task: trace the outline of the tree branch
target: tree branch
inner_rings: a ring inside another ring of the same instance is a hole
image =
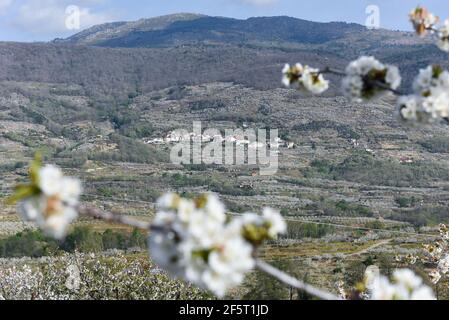
[[[324,74],[332,74],[340,76],[346,76],[346,73],[340,70],[334,69],[329,67],[325,67],[324,69],[319,71],[319,73]]]
[[[129,217],[121,215],[117,215],[94,208],[82,206],[78,210],[79,214],[91,217],[97,219],[117,223],[127,225],[136,228],[144,230],[150,230],[152,224],[145,222],[143,222],[134,218]]]
[[[403,95],[403,93],[397,90],[391,88],[389,85],[379,81],[373,80],[365,79],[370,85],[389,91],[397,95]],[[344,77],[345,75],[346,77],[346,73],[340,70],[331,68],[329,67],[325,67],[325,68],[319,71],[319,73],[324,74],[331,74]]]
[[[257,259],[256,262],[256,266],[259,270],[264,272],[268,274],[282,282],[287,285],[294,288],[302,290],[311,295],[324,300],[342,300],[341,298],[331,293],[327,292],[305,283],[283,272],[261,260]]]
[[[383,89],[387,91],[389,91],[399,96],[404,95],[401,91],[393,89],[387,84],[384,83],[379,81],[373,80],[368,80],[367,82],[372,85],[379,88]]]
[[[339,297],[305,283],[279,270],[263,261],[256,259],[256,267],[260,270],[270,275],[289,286],[302,290],[313,296],[317,297],[324,300],[340,300]],[[77,211],[82,215],[101,220],[122,224],[148,231],[165,232],[171,232],[166,227],[160,226],[155,226],[150,223],[140,221],[134,218],[121,215],[117,215],[91,207],[80,206]]]

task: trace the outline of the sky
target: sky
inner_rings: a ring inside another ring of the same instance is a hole
[[[411,30],[407,15],[415,6],[419,4],[427,7],[443,19],[449,18],[449,0],[378,0],[204,0],[0,0],[0,41],[18,41],[23,42],[46,41],[59,37],[64,38],[91,26],[107,22],[120,21],[129,21],[169,14],[183,12],[199,13],[214,16],[223,16],[243,19],[256,16],[272,16],[285,15],[313,21],[325,22],[334,21],[356,22],[365,25],[366,20],[375,12],[366,9],[377,5],[380,27],[395,30]]]

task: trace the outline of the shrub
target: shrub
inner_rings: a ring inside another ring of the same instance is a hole
[[[422,142],[421,141],[421,145],[430,152],[433,153],[449,153],[449,137],[434,137],[430,139]]]
[[[331,121],[325,120],[327,121],[312,121],[308,123],[295,125],[293,128],[293,130],[301,132],[315,131],[319,131],[323,129],[331,129],[336,131],[340,137],[347,139],[359,139],[360,135],[351,128],[350,126]]]
[[[24,168],[27,164],[26,162],[22,162],[18,161],[20,162],[16,162],[0,164],[0,172],[10,172],[14,171],[18,169]]]
[[[86,253],[99,252],[110,249],[116,249],[125,250],[129,248],[146,248],[146,238],[145,234],[136,229],[131,232],[125,231],[117,231],[108,229],[103,232],[98,232],[87,226],[76,226],[73,230],[64,240],[59,242],[46,236],[40,231],[26,230],[17,234],[0,240],[0,257],[33,257],[52,256],[60,250],[73,253],[74,251]]]
[[[88,156],[90,160],[110,161],[114,161],[138,163],[149,163],[168,162],[168,155],[164,152],[162,152],[154,147],[146,145],[142,142],[116,134],[111,135],[111,140],[118,145],[118,150],[107,152],[91,152]]]
[[[335,180],[343,180],[356,182],[371,185],[402,186],[422,186],[431,181],[437,179],[449,179],[449,170],[444,166],[437,163],[427,162],[417,162],[410,164],[402,164],[398,162],[386,159],[378,159],[369,154],[362,152],[355,152],[338,164],[333,164],[325,160],[316,160],[312,162],[310,168],[304,171],[304,175],[307,177],[317,176]]]
[[[407,197],[396,197],[395,199],[395,203],[401,208],[405,208],[414,207],[418,201],[418,199],[413,196],[409,198]]]
[[[289,222],[288,225],[287,234],[284,236],[289,239],[315,238],[321,238],[330,233],[333,233],[335,230],[334,226],[315,224],[311,223],[293,222]]]
[[[54,240],[43,235],[41,231],[34,231],[26,230],[4,239],[0,239],[0,257],[21,257],[25,256],[32,257],[39,257],[51,254],[53,252],[57,251],[58,247],[58,243]]]

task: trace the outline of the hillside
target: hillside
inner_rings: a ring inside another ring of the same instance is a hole
[[[111,35],[132,39],[135,32],[141,32],[158,43],[156,48],[113,48],[64,43],[34,44],[0,43],[0,128],[3,151],[15,155],[2,160],[6,169],[16,160],[27,159],[35,150],[43,149],[49,158],[54,158],[77,170],[86,170],[97,161],[109,163],[142,163],[167,170],[167,147],[144,145],[145,141],[161,136],[178,127],[191,126],[192,121],[199,120],[218,128],[247,126],[279,128],[282,135],[299,146],[294,150],[285,150],[282,175],[284,179],[296,177],[342,181],[355,190],[351,201],[363,202],[359,182],[388,187],[379,201],[372,202],[372,211],[390,215],[394,204],[391,187],[411,185],[424,188],[416,192],[424,194],[427,187],[446,183],[446,176],[440,174],[447,162],[445,146],[434,140],[436,135],[448,136],[447,127],[419,130],[402,127],[395,121],[393,101],[388,99],[365,106],[350,103],[339,96],[338,79],[332,78],[334,87],[323,97],[311,97],[292,89],[281,89],[280,70],[285,62],[299,61],[320,67],[328,65],[344,68],[350,57],[362,53],[373,53],[386,62],[398,63],[402,70],[406,89],[419,67],[444,56],[433,47],[404,33],[383,30],[369,31],[358,25],[339,23],[315,23],[287,17],[257,18],[241,20],[181,14],[129,23],[120,22],[94,27],[69,38],[66,42],[82,43],[102,38],[102,42],[115,41]],[[162,30],[172,38],[182,41],[183,27],[202,38],[201,44],[160,46],[165,42],[153,34]],[[397,164],[404,158],[412,158],[419,163],[429,161],[433,169],[414,178],[413,174],[424,168],[407,169]],[[357,173],[364,165],[398,170],[391,174],[396,180]],[[259,42],[259,46],[233,43],[236,33]],[[220,30],[220,43],[208,44],[210,30]],[[377,162],[365,157],[364,149],[375,150]],[[358,166],[353,173],[347,167],[353,160]],[[275,197],[268,196],[266,201],[278,203]],[[358,148],[352,146],[352,139],[358,140]],[[311,193],[320,194],[319,187]],[[362,42],[360,49],[355,38]],[[315,152],[308,150],[313,144]]]
[[[191,85],[217,81],[241,84],[259,89],[272,89],[281,87],[280,71],[284,63],[300,61],[318,67],[329,65],[342,68],[351,60],[362,54],[374,55],[386,63],[398,64],[404,78],[404,87],[407,91],[418,69],[436,61],[441,62],[445,67],[449,67],[447,57],[427,40],[418,38],[409,33],[384,30],[368,30],[360,25],[341,23],[318,23],[287,17],[266,17],[243,20],[187,14],[178,14],[150,19],[144,19],[134,22],[119,22],[96,26],[63,40],[59,39],[47,44],[0,43],[0,80],[74,84],[81,86],[86,94],[124,99],[130,94],[142,93],[175,85]],[[339,88],[334,86],[328,94],[335,95],[339,93]]]

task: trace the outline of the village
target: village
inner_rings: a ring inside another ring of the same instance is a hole
[[[276,149],[283,148],[292,149],[295,147],[295,143],[286,141],[278,137],[274,138],[273,141],[266,143],[255,140],[257,139],[252,139],[244,133],[240,134],[238,133],[224,136],[220,134],[210,135],[206,133],[199,134],[194,132],[183,132],[175,130],[170,132],[164,137],[160,137],[149,139],[144,139],[144,143],[150,145],[166,145],[189,141],[194,142],[207,142],[230,143],[234,144],[237,146],[247,145],[251,149],[259,149],[268,146],[272,149]]]

